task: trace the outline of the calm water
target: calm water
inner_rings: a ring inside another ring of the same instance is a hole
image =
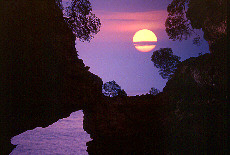
[[[86,150],[87,149],[86,142],[91,141],[90,136],[83,129],[83,111],[73,112],[68,118],[61,119],[55,123],[45,128],[38,127],[32,130],[29,130],[21,134],[16,136],[11,139],[11,143],[18,146],[9,155],[23,155],[27,154],[38,155],[42,154],[49,155],[53,154],[60,155],[86,155],[88,154]]]

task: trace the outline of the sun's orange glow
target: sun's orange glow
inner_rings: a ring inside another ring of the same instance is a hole
[[[141,46],[135,45],[135,48],[140,51],[143,52],[148,52],[155,48],[157,46],[155,45],[147,45]]]
[[[133,42],[136,49],[142,52],[148,52],[155,48],[157,46],[153,44],[157,42],[157,38],[155,34],[151,31],[146,29],[142,29],[144,30],[137,31],[134,36],[133,38]]]

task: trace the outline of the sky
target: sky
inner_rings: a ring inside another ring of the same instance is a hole
[[[151,88],[154,87],[162,91],[167,81],[160,76],[158,70],[154,65],[151,59],[153,52],[162,48],[172,48],[173,54],[180,56],[182,61],[191,57],[197,57],[201,51],[203,53],[208,53],[208,43],[203,40],[201,46],[197,46],[193,44],[192,39],[190,39],[183,41],[174,41],[170,40],[165,31],[165,21],[167,17],[167,7],[171,0],[91,0],[93,12],[101,21],[101,28],[99,33],[95,35],[93,39],[89,42],[84,42],[76,41],[76,46],[79,56],[84,61],[85,65],[90,67],[90,71],[100,77],[103,81],[103,83],[113,80],[124,89],[129,96],[139,95],[148,93]],[[142,29],[147,29],[153,31],[157,37],[156,47],[151,52],[140,52],[135,47],[132,40],[135,33]],[[198,31],[197,33],[202,35],[202,31]]]

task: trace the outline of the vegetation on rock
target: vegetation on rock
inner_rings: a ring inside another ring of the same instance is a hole
[[[152,87],[149,92],[150,95],[156,95],[160,93],[160,91],[156,88]]]
[[[151,61],[153,62],[155,67],[160,68],[159,73],[162,77],[164,79],[170,79],[171,77],[174,73],[177,67],[180,62],[180,57],[175,55],[174,56],[171,48],[162,48],[159,50],[154,51],[152,57]]]
[[[119,96],[127,96],[126,92],[122,89],[121,88],[114,80],[112,81],[107,82],[102,85],[102,93],[106,96],[112,97]]]

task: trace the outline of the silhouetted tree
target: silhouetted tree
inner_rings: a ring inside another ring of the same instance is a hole
[[[188,37],[191,33],[191,28],[189,27],[189,23],[187,19],[186,18],[185,10],[184,8],[187,1],[188,0],[174,0],[167,8],[168,14],[168,18],[167,18],[165,23],[166,29],[166,31],[170,39],[175,40],[180,40],[187,39]]]
[[[71,4],[66,8],[65,13],[66,11],[65,17],[66,15],[65,20],[68,24],[69,26],[75,34],[77,38],[78,38],[82,41],[90,41],[93,37],[93,35],[98,33],[100,29],[101,23],[100,24],[100,19],[95,16],[96,15],[92,13],[92,9],[91,4],[89,1],[90,0],[71,0]],[[61,0],[56,0],[57,4],[61,7],[59,8],[63,8],[63,6]]]
[[[187,39],[194,31],[194,29],[201,29],[204,33],[204,40],[215,42],[220,39],[226,39],[227,33],[227,0],[174,0],[168,5],[167,9],[168,13],[168,17],[165,23],[167,33],[170,39],[175,40],[180,40]],[[199,37],[198,35],[194,43],[198,43]]]
[[[107,82],[102,85],[102,93],[106,96],[112,97],[120,95],[118,96],[127,96],[126,92],[122,89],[121,88],[114,80],[112,81]]]
[[[152,57],[151,61],[153,61],[155,67],[160,68],[159,73],[162,77],[164,79],[170,79],[172,75],[177,67],[177,66],[180,62],[180,57],[175,55],[174,56],[171,48],[162,48],[159,50],[154,51]]]
[[[156,88],[152,87],[149,92],[151,96],[152,95],[157,95],[160,91]]]

